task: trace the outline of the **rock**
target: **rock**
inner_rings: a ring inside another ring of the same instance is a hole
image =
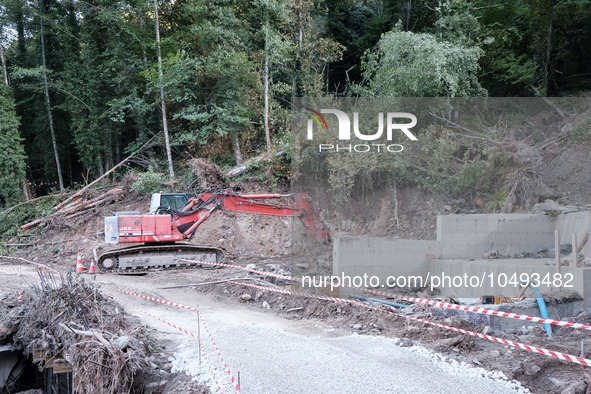
[[[257,290],[254,298],[255,302],[257,302],[261,299],[264,294],[265,293],[261,290]]]
[[[555,386],[559,388],[566,386],[566,382],[565,382],[562,380],[557,379],[551,376],[548,376],[548,381],[549,381]]]
[[[114,344],[120,348],[121,350],[125,350],[128,347],[131,340],[132,339],[128,336],[122,336],[113,340],[113,345]]]
[[[458,335],[458,336],[451,338],[445,339],[440,341],[440,344],[446,347],[453,347],[463,342],[464,338],[463,336]]]
[[[262,303],[262,307],[268,309],[270,309],[270,305],[265,301]]]
[[[527,335],[531,332],[528,329],[523,326],[521,328],[517,330],[517,334],[520,335]]]
[[[542,254],[548,252],[548,248],[544,246],[539,246],[534,249],[534,254]]]
[[[361,324],[357,323],[353,325],[352,328],[356,330],[361,330],[362,326]]]
[[[572,253],[572,245],[570,244],[561,244],[560,247],[560,254],[563,255],[567,255]]]
[[[567,208],[561,206],[554,201],[549,199],[547,200],[546,200],[542,203],[535,204],[533,208],[534,212],[543,212],[547,214],[553,215],[554,214],[558,214]]]
[[[484,258],[489,259],[497,259],[499,258],[499,254],[498,250],[492,250],[485,253],[484,254]]]
[[[254,264],[249,264],[244,267],[248,270],[252,270],[256,269],[256,265]]]
[[[443,324],[450,326],[454,326],[460,324],[461,319],[457,316],[450,316],[452,317],[445,318]]]
[[[582,380],[580,381],[574,382],[567,386],[561,393],[562,394],[582,394],[586,393],[587,388],[587,384],[583,381]]]
[[[490,353],[490,356],[494,358],[499,357],[501,355],[500,351],[496,350],[492,350]]]
[[[407,332],[410,333],[416,333],[421,332],[421,328],[420,328],[416,326],[408,326],[406,329]]]
[[[482,332],[482,334],[487,335],[489,335],[490,334],[492,330],[490,326],[485,326]]]
[[[396,345],[400,347],[410,347],[414,346],[415,342],[411,340],[406,338],[400,338],[396,344]]]
[[[252,300],[252,296],[250,294],[246,293],[239,296],[239,300],[242,302],[248,302]]]
[[[452,206],[450,205],[445,205],[444,208],[445,211],[450,211],[452,210]]]
[[[538,366],[538,365],[526,363],[527,362],[523,362],[522,365],[522,367],[526,374],[532,376],[536,375],[537,373],[541,371],[541,367]]]

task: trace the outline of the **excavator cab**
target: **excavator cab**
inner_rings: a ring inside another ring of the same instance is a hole
[[[161,193],[152,193],[150,208],[150,214],[156,214],[157,210],[162,207],[170,208],[174,210],[181,210],[187,203],[192,196],[193,198],[193,194],[189,193]]]

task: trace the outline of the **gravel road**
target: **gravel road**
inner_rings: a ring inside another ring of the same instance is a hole
[[[507,381],[502,374],[471,367],[446,358],[420,346],[399,347],[396,339],[370,336],[352,335],[333,337],[301,335],[273,328],[265,328],[263,324],[240,327],[236,326],[221,328],[212,333],[228,364],[235,371],[240,371],[242,393],[340,393],[415,393],[419,392],[442,393],[505,393],[528,392],[517,383]],[[196,341],[185,341],[178,349],[174,363],[179,370],[188,370],[204,382],[211,384],[208,371],[203,367],[199,368],[196,352]],[[231,387],[226,384],[224,392],[232,392]],[[217,375],[223,377],[222,371],[218,370]]]

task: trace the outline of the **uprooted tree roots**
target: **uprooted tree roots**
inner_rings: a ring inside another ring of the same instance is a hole
[[[23,294],[22,301],[0,306],[4,310],[0,318],[0,324],[10,329],[13,343],[25,352],[40,360],[39,368],[56,359],[64,359],[71,365],[74,379],[74,391],[81,392],[119,393],[130,391],[134,382],[134,376],[146,366],[148,348],[140,340],[133,338],[142,335],[140,329],[127,323],[122,312],[114,303],[107,299],[94,287],[86,283],[80,278],[69,274],[58,278],[40,273],[41,282]]]

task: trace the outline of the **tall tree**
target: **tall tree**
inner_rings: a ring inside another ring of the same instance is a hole
[[[171,151],[170,142],[167,119],[164,90],[164,86],[162,84],[163,73],[162,68],[161,43],[160,38],[160,31],[158,15],[159,14],[157,0],[154,0],[155,14],[155,25],[157,49],[158,65],[159,77],[162,118],[162,123],[165,140],[165,147],[167,156],[169,175],[171,179],[174,179],[174,170]]]
[[[45,44],[44,23],[41,18],[40,27],[41,50],[42,56],[42,75],[44,87],[44,91],[47,115],[47,117],[50,133],[55,159],[60,190],[64,191],[64,185],[58,149],[56,136],[54,128],[53,116],[52,112],[51,103],[49,92],[49,84],[47,74],[46,49]]]

